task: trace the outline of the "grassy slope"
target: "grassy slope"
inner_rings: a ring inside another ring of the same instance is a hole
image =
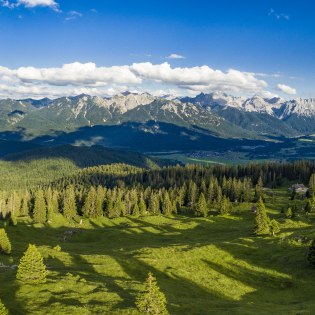
[[[251,235],[253,224],[253,214],[249,212],[250,205],[243,207],[240,213],[227,217],[211,216],[205,219],[184,217],[168,218],[160,217],[105,219],[89,222],[85,220],[82,226],[64,226],[63,221],[58,218],[48,227],[33,226],[21,223],[16,227],[8,227],[8,233],[12,241],[13,255],[0,258],[6,264],[16,264],[29,243],[37,244],[45,257],[45,261],[50,271],[47,284],[34,286],[20,285],[14,281],[16,270],[0,268],[0,281],[7,284],[0,287],[0,296],[14,314],[138,314],[134,307],[135,297],[149,270],[156,275],[159,285],[167,297],[170,314],[271,314],[311,314],[315,308],[314,294],[315,278],[315,270],[310,268],[305,261],[307,246],[294,241],[293,237],[305,235],[315,237],[315,231],[311,224],[315,222],[315,218],[302,216],[293,220],[284,219],[278,210],[288,203],[288,194],[283,190],[278,192],[275,200],[269,199],[269,213],[281,221],[282,231],[278,237],[255,237]],[[64,233],[70,229],[78,231],[75,235],[63,240]],[[62,247],[62,252],[57,252],[51,248],[58,244]]]

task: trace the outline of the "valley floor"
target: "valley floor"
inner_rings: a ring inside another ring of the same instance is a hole
[[[250,210],[250,204],[230,217],[211,216],[207,218],[197,218],[180,216],[169,218],[160,216],[156,217],[105,219],[84,221],[82,225],[69,225],[59,216],[49,226],[31,225],[27,220],[21,220],[16,227],[8,227],[7,231],[13,247],[12,256],[1,256],[2,263],[7,266],[17,265],[28,243],[36,244],[45,258],[49,271],[47,284],[33,286],[20,284],[15,281],[16,269],[0,267],[0,297],[13,314],[138,314],[135,305],[135,299],[149,271],[156,276],[159,286],[166,296],[168,311],[172,314],[314,314],[315,306],[314,294],[315,280],[315,270],[309,267],[306,261],[307,245],[302,242],[303,236],[314,237],[315,230],[311,223],[315,222],[315,218],[302,215],[294,220],[286,219],[270,202],[269,207],[270,215],[277,218],[281,224],[281,233],[275,237],[256,237],[252,235],[254,215]],[[61,245],[61,252],[53,248],[57,245]]]

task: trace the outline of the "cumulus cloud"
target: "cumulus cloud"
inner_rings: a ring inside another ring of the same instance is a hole
[[[257,94],[266,95],[268,86],[267,82],[256,77],[255,74],[232,69],[225,71],[212,69],[208,66],[186,67],[173,67],[167,62],[160,64],[153,64],[149,62],[137,63],[131,65],[100,67],[91,62],[87,63],[74,62],[60,67],[41,68],[31,67],[22,67],[15,69],[0,66],[0,97],[6,97],[19,98],[21,97],[74,95],[77,92],[83,92],[88,94],[99,95],[111,94],[128,89],[147,90],[149,85],[154,90],[178,90],[182,94],[196,94],[202,92],[220,91],[230,93],[235,93],[245,95],[250,95]]]
[[[297,93],[296,89],[284,84],[278,84],[277,87],[278,90],[283,92],[284,93],[289,95],[293,95],[297,94]]]
[[[174,53],[171,54],[165,58],[169,59],[185,59],[185,56]]]
[[[7,7],[11,9],[18,7],[22,5],[26,7],[26,8],[43,7],[49,7],[54,10],[57,11],[59,11],[59,4],[54,0],[18,0],[14,2],[13,1],[5,0],[1,0],[0,3],[3,7]]]

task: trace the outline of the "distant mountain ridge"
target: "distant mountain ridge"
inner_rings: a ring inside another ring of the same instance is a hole
[[[0,100],[0,131],[5,132],[14,132],[22,130],[27,137],[49,135],[61,132],[71,132],[83,127],[91,127],[99,125],[114,126],[129,122],[146,123],[150,121],[160,122],[193,129],[205,130],[214,136],[226,138],[236,138],[259,139],[276,136],[295,137],[315,132],[315,99],[297,99],[288,101],[280,98],[265,98],[258,96],[248,98],[232,96],[224,93],[215,92],[210,94],[201,94],[194,97],[175,98],[169,95],[162,97],[156,97],[148,93],[134,93],[126,92],[110,97],[89,96],[84,94],[76,96],[53,99],[46,98],[39,100],[28,99],[20,100],[14,100],[10,99]]]

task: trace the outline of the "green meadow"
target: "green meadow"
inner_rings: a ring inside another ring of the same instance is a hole
[[[258,237],[253,235],[254,215],[251,211],[251,204],[244,204],[235,208],[233,213],[228,216],[209,215],[206,219],[179,215],[173,217],[155,216],[108,219],[83,220],[82,224],[68,222],[59,214],[47,225],[33,224],[29,218],[20,218],[17,226],[11,226],[6,229],[12,244],[12,255],[1,256],[0,279],[1,283],[0,294],[2,301],[13,314],[139,314],[135,306],[136,295],[143,289],[143,283],[150,270],[156,277],[160,288],[167,298],[167,307],[170,314],[314,314],[315,306],[314,294],[315,272],[307,263],[306,258],[309,240],[315,236],[315,216],[307,216],[300,211],[294,219],[288,219],[279,211],[290,202],[288,193],[283,189],[268,197],[266,205],[271,218],[275,218],[280,222],[281,232],[276,236]],[[15,280],[16,266],[29,243],[36,244],[44,257],[44,261],[49,271],[47,283],[38,285],[24,285]],[[62,249],[55,248],[58,244]]]

